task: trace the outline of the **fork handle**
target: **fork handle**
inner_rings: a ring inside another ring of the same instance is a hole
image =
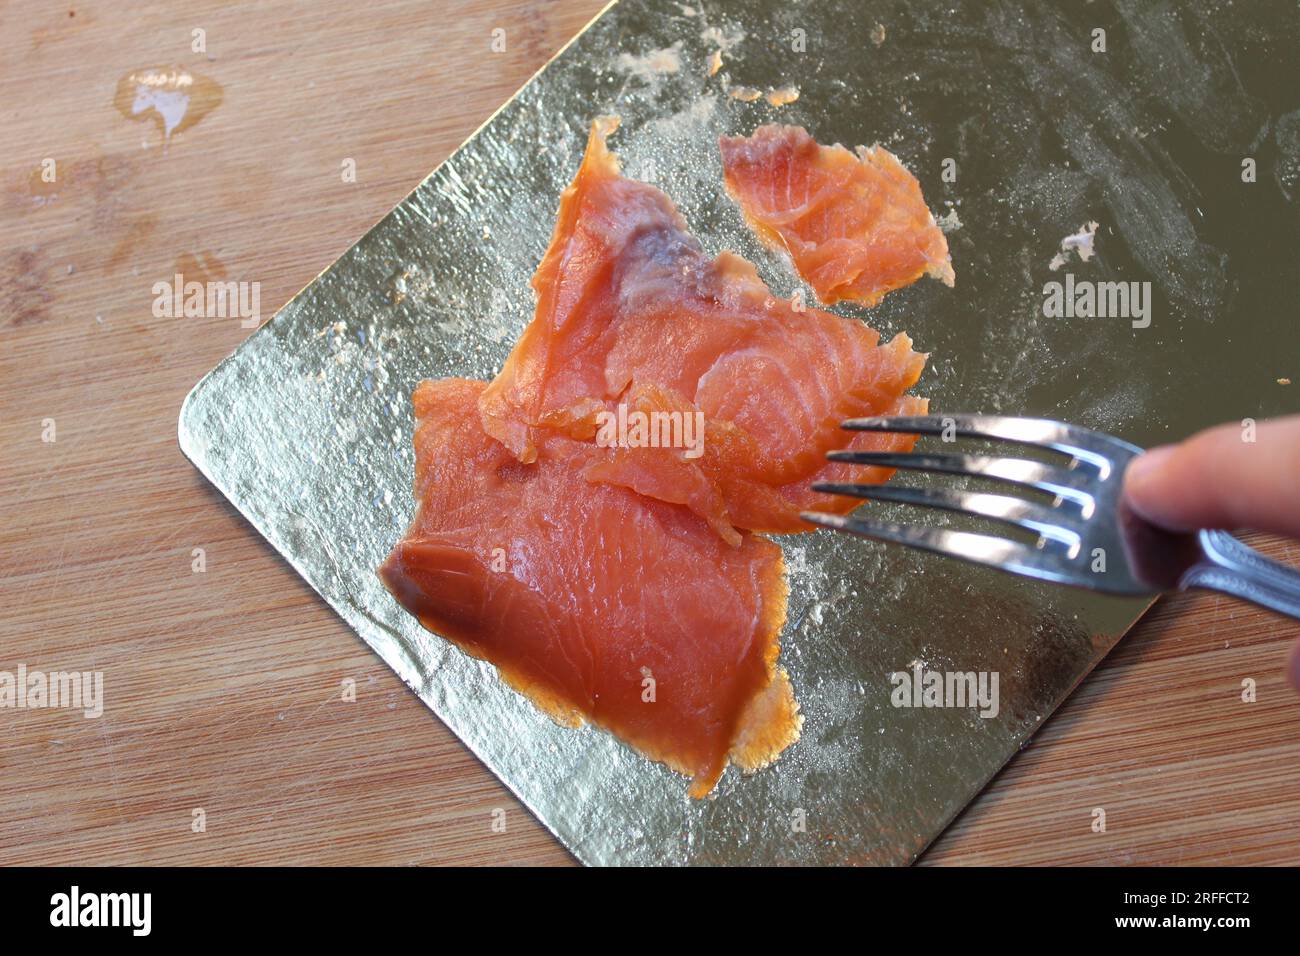
[[[1205,557],[1186,571],[1179,582],[1180,588],[1202,588],[1217,591],[1248,601],[1300,620],[1300,571],[1269,559],[1227,532],[1202,530],[1197,535]]]

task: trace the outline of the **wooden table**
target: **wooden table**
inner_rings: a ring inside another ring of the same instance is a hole
[[[0,199],[0,669],[102,670],[107,706],[98,720],[67,710],[0,710],[0,863],[568,863],[569,857],[178,453],[177,410],[189,387],[248,334],[237,319],[155,319],[152,286],[176,272],[259,282],[266,315],[317,275],[420,180],[597,12],[603,0],[484,0],[285,3],[35,2],[0,3],[0,143],[4,166]],[[1300,701],[1282,682],[1284,655],[1300,628],[1261,612],[1209,596],[1162,602],[925,857],[928,863],[1300,863]],[[131,120],[114,105],[118,80],[137,69],[177,64],[220,85],[221,103],[166,143],[154,122]],[[1242,679],[1258,681],[1258,702],[1240,701]],[[1107,810],[1107,832],[1092,832],[1094,807]],[[506,810],[506,832],[491,829],[495,808]],[[1271,541],[1268,551],[1289,558],[1295,545]],[[55,160],[56,182],[41,179],[43,160]],[[505,52],[490,50],[496,28],[505,30]],[[346,159],[355,160],[356,182],[340,176]],[[194,549],[203,548],[206,571],[193,571]],[[340,689],[355,680],[355,703]],[[199,28],[207,49],[191,49]]]

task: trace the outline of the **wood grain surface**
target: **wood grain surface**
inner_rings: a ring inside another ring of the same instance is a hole
[[[42,2],[0,2],[0,651],[0,669],[102,670],[106,709],[98,720],[67,709],[0,710],[0,863],[373,864],[566,864],[572,859],[191,467],[176,445],[177,410],[190,387],[249,333],[236,319],[155,319],[152,286],[179,271],[261,283],[262,311],[269,314],[328,265],[429,172],[597,12],[602,0],[476,0],[472,2]],[[1281,679],[1286,651],[1300,631],[1295,624],[1214,596],[1162,601],[934,847],[925,863],[1300,863],[1300,702]],[[140,68],[175,65],[214,81],[222,97],[205,117],[167,138],[153,119],[131,119],[114,106],[119,80]],[[1294,558],[1294,543],[1265,541],[1268,553]],[[1258,701],[1241,701],[1242,679],[1258,681]],[[1107,832],[1092,832],[1095,807],[1107,810]],[[493,29],[505,30],[505,52],[491,52]],[[340,167],[354,159],[357,181],[344,183]],[[44,160],[55,160],[55,183],[40,178]],[[206,51],[193,52],[194,29],[205,30]],[[505,832],[493,831],[493,810],[505,810]],[[203,548],[206,571],[193,571],[194,549]]]

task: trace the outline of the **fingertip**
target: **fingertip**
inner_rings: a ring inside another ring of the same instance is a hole
[[[1169,517],[1163,514],[1163,507],[1168,495],[1162,490],[1164,483],[1164,468],[1176,449],[1174,445],[1165,445],[1148,450],[1128,464],[1124,478],[1124,492],[1126,500],[1140,516],[1153,523],[1163,526],[1171,525]]]

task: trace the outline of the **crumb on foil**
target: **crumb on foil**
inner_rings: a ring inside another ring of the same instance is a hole
[[[1099,224],[1095,221],[1089,221],[1076,232],[1062,239],[1060,245],[1060,250],[1053,258],[1049,264],[1049,269],[1056,271],[1068,262],[1071,252],[1075,253],[1081,262],[1088,262],[1094,256],[1094,244],[1095,234]]]
[[[767,91],[765,98],[771,106],[778,107],[786,105],[794,102],[798,99],[800,94],[798,89],[794,84]]]

